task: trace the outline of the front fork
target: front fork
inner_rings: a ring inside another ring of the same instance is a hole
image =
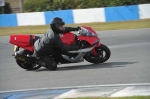
[[[91,51],[94,56],[97,56],[99,54],[97,53],[95,48],[98,47],[102,46],[101,45],[100,41],[92,50],[93,51]]]

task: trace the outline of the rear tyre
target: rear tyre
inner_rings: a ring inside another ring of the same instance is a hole
[[[88,60],[88,62],[96,64],[105,62],[106,61],[110,58],[111,54],[110,50],[106,45],[102,44],[100,47],[96,47],[95,49],[98,55],[96,56],[94,56],[91,52],[89,53],[84,57],[87,62]]]
[[[35,70],[40,68],[41,66],[38,64],[35,63],[37,62],[33,63],[28,63],[28,62],[17,59],[16,58],[16,63],[22,68],[28,70]],[[25,56],[27,56],[27,54],[33,54],[30,52],[25,50],[21,50],[17,52],[19,54]]]

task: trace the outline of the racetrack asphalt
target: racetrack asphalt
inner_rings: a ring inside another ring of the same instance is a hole
[[[129,30],[122,30],[104,31],[100,31],[98,32],[100,39],[101,37],[101,42],[109,47],[111,51],[111,55],[110,59],[106,62],[102,64],[92,64],[85,61],[81,63],[71,64],[66,64],[58,65],[58,70],[56,71],[49,71],[44,68],[40,68],[39,70],[31,71],[27,71],[21,68],[16,64],[14,59],[11,55],[13,54],[13,45],[9,44],[9,36],[4,36],[0,37],[0,90],[1,92],[6,91],[21,90],[25,90],[43,88],[61,87],[78,86],[92,85],[115,84],[120,84],[143,83],[150,83],[150,33],[150,29],[131,29]]]

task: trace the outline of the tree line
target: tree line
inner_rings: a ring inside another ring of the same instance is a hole
[[[24,4],[24,11],[27,12],[44,11],[62,10],[71,9],[77,9],[94,8],[106,7],[121,6],[127,6],[132,5],[143,4],[150,3],[150,0],[26,0]]]
[[[127,6],[132,5],[145,4],[150,3],[150,0],[25,0],[24,5],[23,3],[23,8],[24,12],[39,12],[46,11],[61,10],[74,9],[78,9],[95,8],[107,7],[122,6]],[[6,12],[11,13],[11,11],[7,9],[9,9],[11,8],[6,8],[11,6],[7,3],[7,7],[6,7],[4,8],[8,10],[4,12],[8,13]],[[0,12],[1,14],[1,9]]]

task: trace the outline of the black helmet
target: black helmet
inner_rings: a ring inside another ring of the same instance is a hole
[[[52,19],[50,23],[50,26],[55,33],[62,33],[63,31],[59,29],[59,26],[65,25],[64,21],[62,21],[64,20],[58,17],[56,17]]]

